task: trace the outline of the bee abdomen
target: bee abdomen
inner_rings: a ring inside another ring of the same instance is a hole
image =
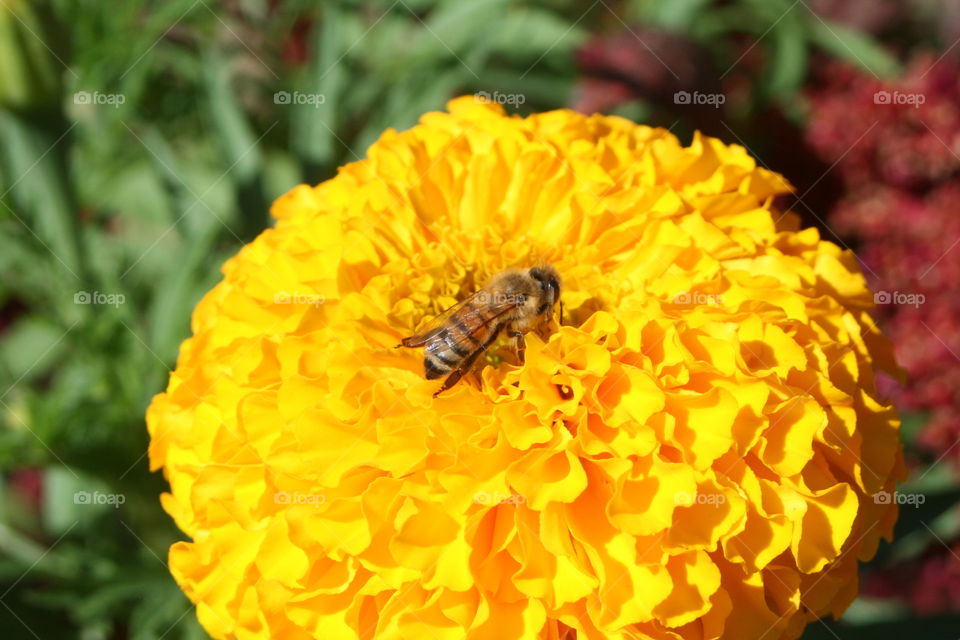
[[[425,375],[427,379],[437,378],[455,369],[469,352],[462,344],[456,341],[450,331],[444,329],[427,345],[424,358]]]
[[[451,362],[449,358],[445,354],[435,353],[426,353],[424,360],[425,377],[428,379],[434,379],[442,376],[451,371],[458,362]]]

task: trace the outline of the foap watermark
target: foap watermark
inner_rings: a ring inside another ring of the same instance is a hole
[[[726,503],[726,496],[722,493],[713,493],[687,492],[681,491],[674,494],[674,503],[678,506],[709,505],[718,507]]]
[[[681,90],[674,93],[674,103],[678,105],[709,105],[718,108],[725,103],[727,97],[722,93],[704,93],[697,91],[690,92]]]
[[[274,503],[280,505],[299,505],[318,506],[326,503],[326,494],[318,494],[281,491],[274,494]]]
[[[498,91],[491,93],[484,91],[480,91],[474,94],[474,102],[480,104],[490,104],[492,103],[504,105],[510,105],[516,107],[525,103],[526,99],[525,94],[515,93],[502,93]]]
[[[710,305],[718,306],[723,304],[723,296],[720,294],[709,294],[698,292],[683,291],[674,295],[673,300],[674,304]]]
[[[875,104],[882,105],[911,105],[916,108],[925,103],[926,99],[925,94],[919,93],[908,93],[906,92],[881,90],[874,93],[873,100]]]
[[[490,492],[482,491],[474,494],[473,500],[475,504],[482,505],[521,505],[526,503],[526,497],[520,494],[506,494],[498,492]]]
[[[281,291],[276,293],[274,297],[274,304],[283,305],[304,305],[318,307],[324,304],[326,300],[324,295],[320,294],[311,294],[292,292]]]
[[[887,305],[891,304],[918,307],[925,303],[925,295],[918,293],[907,293],[896,291],[891,292],[885,291],[878,291],[874,293],[874,303],[878,305]]]
[[[85,305],[110,305],[117,307],[125,303],[125,295],[120,293],[105,293],[97,291],[90,292],[84,291],[77,291],[74,295],[74,304]]]
[[[116,508],[125,503],[125,494],[120,494],[106,493],[98,491],[91,492],[85,491],[78,491],[74,493],[73,500],[74,504],[81,505],[111,505]]]
[[[880,491],[873,495],[875,504],[886,504],[909,505],[917,507],[925,503],[925,495],[920,493],[903,493],[896,490],[892,493],[885,491]]]
[[[111,106],[116,108],[125,103],[126,99],[125,95],[121,93],[102,93],[98,91],[88,92],[90,91],[76,91],[73,96],[73,103],[79,105],[100,105]]]
[[[482,290],[476,294],[475,300],[479,304],[485,304],[499,306],[521,306],[527,301],[527,296],[522,293],[513,293],[495,292]]]
[[[291,92],[283,91],[274,92],[274,103],[278,105],[310,105],[316,108],[325,103],[325,95],[321,93],[305,93],[298,91]]]

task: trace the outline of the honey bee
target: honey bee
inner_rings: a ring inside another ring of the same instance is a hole
[[[486,351],[503,330],[514,340],[514,350],[521,365],[524,361],[525,345],[524,334],[542,326],[549,320],[560,297],[560,277],[552,265],[542,265],[527,269],[508,269],[493,276],[487,285],[443,312],[419,330],[417,334],[404,338],[397,347],[425,347],[424,360],[425,378],[435,379],[448,374],[441,387],[432,396],[437,396],[457,383],[480,355]]]

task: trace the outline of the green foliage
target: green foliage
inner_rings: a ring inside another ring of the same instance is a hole
[[[753,107],[768,102],[778,102],[795,112],[793,105],[809,75],[812,55],[823,53],[848,62],[878,76],[893,76],[901,69],[896,57],[870,36],[820,16],[812,10],[810,4],[793,0],[738,0],[734,2],[716,2],[709,0],[684,0],[665,2],[654,0],[635,0],[631,4],[632,12],[638,19],[693,38],[712,51],[724,77],[737,67],[751,54],[762,59],[761,67],[751,81]],[[750,36],[745,46],[739,36]]]
[[[189,335],[190,310],[218,280],[221,263],[268,225],[269,202],[300,182],[326,179],[342,164],[358,159],[385,127],[407,127],[454,95],[476,91],[525,92],[530,87],[524,109],[562,106],[573,78],[572,51],[585,35],[554,8],[503,1],[316,2],[251,0],[223,5],[185,0],[95,3],[60,1],[0,5],[0,312],[0,467],[7,479],[0,489],[0,591],[6,591],[0,616],[7,637],[205,638],[189,603],[165,568],[169,545],[183,537],[158,504],[166,482],[148,469],[144,412],[152,396],[163,389],[181,341]],[[22,470],[36,469],[43,488],[39,504],[24,498]],[[319,97],[302,104],[277,103],[276,92]]]
[[[0,595],[0,620],[7,637],[185,639],[206,637],[165,566],[169,545],[183,538],[159,504],[166,482],[148,468],[144,412],[152,396],[163,389],[181,341],[188,337],[190,310],[217,281],[221,264],[268,225],[269,202],[300,182],[317,182],[333,175],[338,166],[358,159],[385,128],[407,128],[454,95],[481,91],[523,96],[520,113],[562,107],[569,102],[576,73],[573,53],[588,35],[644,22],[697,39],[731,67],[738,62],[732,36],[745,34],[757,39],[765,60],[752,86],[752,101],[786,103],[797,97],[816,52],[850,60],[881,76],[897,72],[897,61],[871,38],[813,15],[803,4],[782,0],[689,0],[582,3],[575,0],[328,0],[242,0],[220,3],[186,0],[104,2],[3,0],[0,4],[0,341]],[[955,536],[955,520],[943,516],[958,497],[953,477],[936,470],[914,481],[931,498],[921,509],[903,512],[897,545],[882,548],[879,563],[916,557],[935,535]],[[841,637],[884,637],[869,603],[859,602]],[[638,101],[620,108],[625,115],[644,117],[648,106]],[[27,469],[43,487],[38,502],[31,501]],[[816,624],[808,637],[827,632]]]

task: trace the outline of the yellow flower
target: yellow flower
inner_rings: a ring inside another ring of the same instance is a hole
[[[872,300],[854,257],[774,208],[771,199],[791,188],[783,178],[758,166],[743,148],[698,135],[687,148],[668,132],[616,118],[556,111],[523,118],[506,116],[498,106],[460,97],[407,132],[387,131],[367,155],[322,185],[297,187],[272,207],[277,223],[225,264],[225,279],[200,302],[168,388],[148,409],[152,467],[163,468],[171,487],[162,504],[190,539],[171,548],[170,568],[214,638],[435,639],[607,638],[628,639],[796,638],[816,616],[839,615],[856,595],[858,562],[869,559],[895,522],[898,507],[878,497],[904,475],[897,413],[877,396],[874,372],[897,372],[889,346],[868,315]],[[422,350],[394,349],[400,338],[503,268],[552,263],[563,277],[564,323],[545,340],[528,333],[526,365],[513,365],[506,340],[490,350],[480,371],[433,400],[439,381],[423,379]]]

